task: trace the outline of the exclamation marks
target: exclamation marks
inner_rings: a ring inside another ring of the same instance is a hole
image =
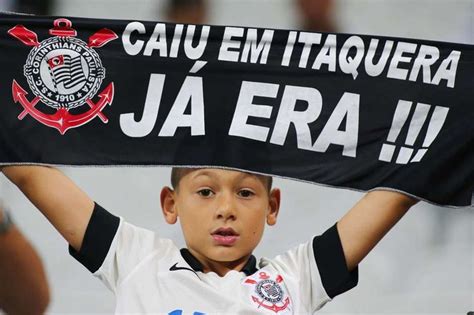
[[[418,150],[416,154],[410,162],[419,162],[427,151],[429,146],[433,143],[443,126],[447,116],[449,110],[450,109],[446,107],[436,106],[432,115],[424,141],[422,145],[422,148]]]
[[[397,106],[392,123],[392,125],[387,138],[387,142],[391,143],[395,143],[396,140],[409,115],[412,103],[404,100],[400,100]],[[394,153],[396,148],[395,144],[390,144],[384,143],[380,153],[379,160],[387,162],[391,162]]]
[[[409,124],[406,138],[405,145],[401,146],[396,159],[395,163],[400,164],[404,164],[421,161],[426,152],[441,130],[448,114],[449,108],[439,106],[435,106],[433,113],[428,123],[427,131],[421,149],[415,149],[414,144],[425,124],[432,106],[427,104],[417,103],[412,117]],[[407,121],[411,111],[413,103],[405,100],[400,100],[397,106],[387,140],[388,143],[384,143],[380,153],[379,160],[391,163],[397,147],[395,143],[400,133]]]

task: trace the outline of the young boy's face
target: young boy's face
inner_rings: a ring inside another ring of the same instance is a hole
[[[187,172],[181,179],[175,191],[167,187],[163,188],[161,195],[161,201],[164,215],[167,222],[173,224],[179,219],[188,248],[194,256],[204,263],[216,263],[228,265],[232,270],[232,264],[244,263],[258,244],[263,234],[265,223],[272,225],[276,223],[280,200],[280,191],[274,188],[270,193],[264,177],[242,172],[218,169],[198,169]]]

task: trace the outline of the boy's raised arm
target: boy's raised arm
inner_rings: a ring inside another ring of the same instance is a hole
[[[348,268],[351,272],[393,226],[398,222],[411,206],[417,203],[416,199],[397,192],[377,190],[369,192],[337,223],[337,227],[341,241]]]
[[[79,252],[88,223],[93,211],[94,205],[93,200],[65,175],[55,168],[40,166],[4,166],[2,171],[25,195],[47,218],[75,250]]]

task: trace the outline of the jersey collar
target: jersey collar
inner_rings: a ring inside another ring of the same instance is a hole
[[[194,271],[198,272],[203,272],[203,267],[201,263],[192,254],[187,248],[181,248],[180,252],[183,258]],[[249,276],[253,274],[257,271],[256,264],[256,260],[255,256],[251,255],[246,263],[240,272],[244,272],[247,276]]]

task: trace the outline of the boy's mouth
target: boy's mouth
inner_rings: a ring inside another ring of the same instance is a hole
[[[215,230],[210,234],[214,235],[229,236],[238,236],[239,234],[233,229],[229,227],[226,228],[222,227]]]
[[[211,233],[211,234],[215,242],[219,245],[224,245],[228,246],[232,245],[238,240],[239,236],[240,235],[231,228],[220,228]]]

